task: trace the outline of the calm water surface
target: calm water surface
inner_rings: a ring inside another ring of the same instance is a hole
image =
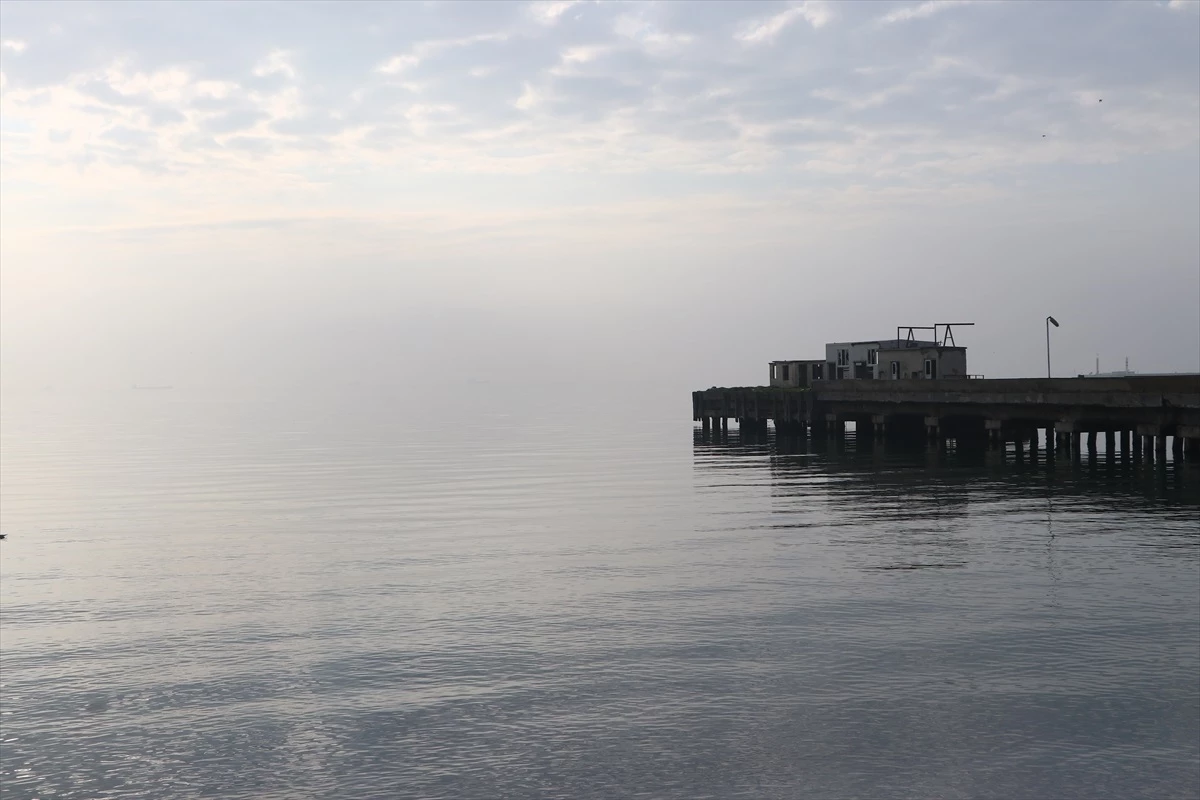
[[[1103,456],[1077,463],[954,452],[904,452],[847,442],[829,447],[770,439],[704,441],[690,423],[687,393],[629,392],[603,400],[562,389],[521,394],[472,385],[444,398],[365,392],[338,397],[207,397],[179,392],[122,392],[81,400],[56,394],[5,397],[0,436],[0,654],[0,787],[7,798],[667,797],[672,798],[1194,798],[1200,795],[1200,468],[1170,462],[1150,467]]]

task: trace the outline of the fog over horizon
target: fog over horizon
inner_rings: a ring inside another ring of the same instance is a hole
[[[0,375],[4,389],[330,384],[409,385],[422,381],[649,382],[682,389],[765,383],[767,360],[823,357],[825,342],[895,336],[896,326],[975,322],[954,333],[976,375],[1016,377],[1045,375],[1045,316],[1054,314],[1053,357],[1056,376],[1130,368],[1140,373],[1200,371],[1200,4],[1193,2],[1068,3],[563,3],[415,4],[302,3],[76,4],[5,2],[0,8]]]

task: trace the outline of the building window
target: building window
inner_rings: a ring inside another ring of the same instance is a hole
[[[811,376],[813,380],[823,380],[823,370],[824,364],[820,363],[812,364]]]
[[[777,366],[774,364],[770,364],[770,374],[771,380],[777,380]]]
[[[878,364],[878,351],[875,349],[869,349],[867,355],[867,365],[874,366]]]
[[[925,373],[925,377],[931,379],[937,379],[937,364],[936,359],[925,359],[924,365]]]
[[[890,365],[890,371],[892,379],[898,379],[900,375],[900,362],[893,360]]]
[[[837,353],[837,366],[849,366],[849,349],[839,349]]]
[[[782,381],[789,381],[789,365],[785,363],[782,367]]]

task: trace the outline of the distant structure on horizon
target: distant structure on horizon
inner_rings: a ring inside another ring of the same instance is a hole
[[[1099,359],[1097,356],[1095,372],[1088,374],[1078,374],[1077,377],[1082,378],[1116,378],[1135,377],[1160,377],[1180,375],[1192,375],[1196,373],[1184,372],[1141,373],[1137,373],[1129,368],[1129,361],[1128,356],[1125,360],[1125,370],[1106,372],[1099,372]]]
[[[1081,374],[1077,377],[1119,378],[1122,377],[1128,377],[1137,374],[1129,369],[1129,360],[1127,356],[1125,359],[1125,366],[1124,370],[1101,373],[1099,367],[1099,356],[1096,357],[1096,367],[1094,372],[1090,374]]]

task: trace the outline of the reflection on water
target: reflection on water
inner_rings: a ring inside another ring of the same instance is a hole
[[[598,399],[444,398],[437,416],[411,398],[191,399],[173,393],[103,406],[44,403],[0,406],[0,514],[9,539],[0,545],[0,781],[6,797],[873,797],[1195,797],[1200,789],[1200,475],[1194,465],[1063,459],[945,449],[906,451],[848,439],[840,444],[727,435],[708,442],[681,415],[677,398]]]

